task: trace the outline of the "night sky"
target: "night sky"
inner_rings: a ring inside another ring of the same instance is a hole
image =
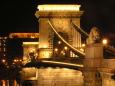
[[[82,5],[81,10],[85,11],[84,12],[83,16],[81,16],[81,29],[82,27],[85,31],[89,32],[92,26],[97,26],[102,32],[102,33],[115,43],[115,21],[115,0],[4,0],[0,2],[0,33],[3,34],[1,33],[18,32],[38,32],[38,26],[36,17],[34,15],[38,4],[72,4],[77,4],[77,3]]]

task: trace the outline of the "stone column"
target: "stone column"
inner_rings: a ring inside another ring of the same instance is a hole
[[[84,62],[84,69],[83,73],[84,77],[84,86],[102,86],[102,81],[100,73],[98,69],[101,67],[101,64],[103,56],[103,47],[101,43],[97,43],[95,44],[91,44],[86,46],[86,51],[85,49],[86,56]]]

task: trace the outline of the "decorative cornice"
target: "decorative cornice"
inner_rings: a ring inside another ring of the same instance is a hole
[[[38,18],[57,18],[61,17],[65,18],[69,18],[72,17],[70,18],[74,17],[72,18],[79,17],[83,14],[83,11],[36,11],[35,16]]]

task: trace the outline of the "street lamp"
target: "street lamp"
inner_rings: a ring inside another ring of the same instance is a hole
[[[64,48],[66,51],[68,49],[66,45]]]
[[[56,48],[53,50],[56,52],[59,50]]]
[[[58,44],[61,44],[61,41],[58,41]]]
[[[4,59],[2,59],[2,62],[5,63],[7,61]]]
[[[107,45],[108,41],[107,39],[103,39],[102,41],[103,45]]]

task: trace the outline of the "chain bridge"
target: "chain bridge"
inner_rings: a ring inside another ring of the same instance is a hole
[[[22,71],[23,80],[32,80],[35,82],[31,82],[36,86],[38,85],[40,86],[91,86],[112,86],[114,85],[109,85],[105,82],[110,80],[112,84],[115,83],[111,77],[115,76],[115,62],[114,64],[115,59],[105,59],[105,57],[110,57],[114,58],[115,56],[115,48],[112,47],[108,45],[102,45],[101,41],[89,44],[86,44],[86,40],[89,36],[89,34],[82,29],[80,27],[80,17],[82,16],[83,12],[84,11],[80,11],[80,5],[38,5],[38,9],[35,14],[35,15],[38,19],[39,27],[39,44],[37,54],[38,52],[38,56],[37,60],[33,61],[30,62],[25,64],[25,68]],[[70,78],[75,80],[76,76],[77,73],[73,73],[73,70],[75,70],[79,71],[81,81],[82,84],[75,83],[75,81],[69,80],[71,81],[66,81]],[[52,77],[56,77],[52,79],[56,82],[51,85]],[[56,78],[57,77],[63,81],[57,81]],[[42,81],[40,77],[45,77],[46,82],[42,78]],[[66,71],[63,68],[67,68],[70,72]],[[60,78],[54,73],[58,74],[59,73]],[[64,73],[67,74],[67,78],[66,75],[63,76]],[[47,78],[46,72],[47,73],[49,74]],[[62,78],[66,79],[65,80],[64,82]],[[69,73],[72,76],[68,76]],[[49,79],[48,83],[46,81]],[[29,71],[33,71],[34,72],[29,72]],[[58,71],[58,72],[54,72],[54,71]],[[61,71],[65,71],[65,72],[63,72]],[[37,85],[34,84],[37,83]],[[44,83],[41,82],[43,81]]]

